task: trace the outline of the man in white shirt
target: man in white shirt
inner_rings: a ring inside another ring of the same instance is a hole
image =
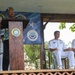
[[[50,42],[49,40],[49,47],[48,47],[50,51],[53,51],[53,53],[56,59],[58,65],[58,69],[62,69],[62,64],[61,57],[67,57],[69,60],[69,67],[70,69],[74,69],[74,51],[73,53],[72,48],[66,48],[66,47],[65,43],[61,40],[59,39],[60,35],[60,31],[55,31],[54,34],[54,40],[53,38]]]

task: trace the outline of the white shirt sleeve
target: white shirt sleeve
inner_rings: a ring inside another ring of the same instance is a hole
[[[52,41],[49,41],[48,45],[48,49],[51,48],[52,48]]]
[[[63,43],[63,50],[67,48],[64,42]]]
[[[75,38],[72,42],[72,48],[75,48]]]

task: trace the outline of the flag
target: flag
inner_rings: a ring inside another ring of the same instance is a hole
[[[42,43],[42,39],[41,28],[41,23],[40,14],[34,13],[33,13],[31,14],[28,16],[27,16],[30,21],[29,22],[27,26],[24,30],[23,37],[24,35],[24,40],[23,38],[24,44],[41,44]]]

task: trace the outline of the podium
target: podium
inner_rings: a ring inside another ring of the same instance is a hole
[[[24,56],[23,43],[23,29],[26,28],[27,24],[28,24],[29,20],[26,20],[22,19],[24,20],[16,19],[2,19],[2,23],[0,24],[2,24],[1,28],[3,29],[8,28],[9,32],[9,57],[10,63],[9,61],[10,65],[10,70],[24,70]]]

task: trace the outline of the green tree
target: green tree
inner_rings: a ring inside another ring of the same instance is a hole
[[[47,41],[44,44],[46,50],[45,50],[45,54],[46,54],[45,56],[46,56],[46,68],[50,68],[49,63],[52,64],[52,52],[49,51],[49,49],[48,49],[48,42]],[[50,59],[50,60],[49,60]],[[49,62],[50,61],[50,62]]]
[[[62,30],[65,28],[66,28],[66,22],[61,22],[59,26],[59,29]],[[73,32],[75,32],[75,24],[72,25],[72,27],[71,25],[69,29]]]
[[[45,49],[48,49],[48,43],[47,40],[44,44]]]
[[[24,45],[24,49],[28,57],[30,58],[30,62],[35,64],[36,69],[38,69],[39,68],[38,61],[40,58],[40,45]]]

